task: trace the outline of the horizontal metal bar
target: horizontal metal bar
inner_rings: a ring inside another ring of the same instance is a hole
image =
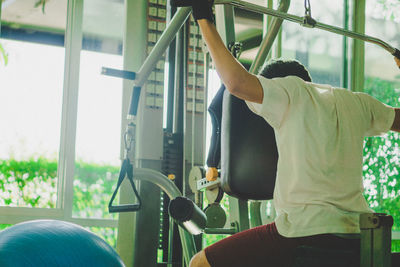
[[[235,234],[237,233],[237,229],[235,228],[205,228],[204,233],[207,234]]]
[[[315,26],[317,28],[334,33],[346,36],[351,38],[356,39],[375,44],[380,46],[393,55],[395,54],[396,50],[397,49],[393,47],[384,41],[374,37],[347,30],[333,26],[318,22]]]
[[[197,180],[197,190],[207,189],[211,189],[215,188],[219,186],[221,182],[220,183],[220,178],[218,178],[214,181],[209,181],[205,178],[204,178]]]
[[[0,215],[0,223],[3,224],[10,224],[12,225],[27,221],[38,220],[55,220],[66,221],[74,223],[79,225],[83,227],[98,227],[113,228],[117,228],[118,226],[118,222],[117,220],[107,219],[83,219],[71,218],[65,219],[64,217],[60,216],[8,216]]]
[[[118,226],[118,220],[110,219],[106,219],[86,218],[71,218],[67,220],[65,220],[79,225],[80,225],[84,227],[98,227],[113,228],[117,228]]]
[[[62,209],[46,208],[15,207],[0,207],[0,224],[15,224],[20,223],[25,221],[47,219],[67,221],[80,225],[84,227],[109,227],[114,228],[118,227],[118,221],[113,219],[84,218],[65,217]]]
[[[0,208],[0,216],[11,217],[21,217],[25,216],[32,217],[42,217],[46,216],[53,217],[63,217],[64,212],[63,209],[53,208],[46,208],[24,207],[17,207],[3,206],[1,207]],[[0,223],[4,223],[4,222],[0,220]]]
[[[136,73],[134,72],[122,70],[116,69],[111,68],[103,67],[101,73],[103,75],[105,75],[120,78],[131,80],[135,80],[136,76]]]
[[[237,0],[216,0],[214,4],[228,4],[239,8],[257,13],[265,14],[289,21],[297,23],[304,26],[304,19],[305,18],[289,14],[265,7],[243,1]],[[380,46],[393,55],[398,51],[398,50],[387,43],[377,38],[370,36],[343,29],[335,26],[324,24],[317,21],[314,27],[320,29],[341,35],[356,39],[375,44]]]

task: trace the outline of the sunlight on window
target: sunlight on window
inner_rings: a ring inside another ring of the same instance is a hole
[[[0,39],[9,56],[9,61],[7,66],[0,64],[0,75],[1,79],[0,94],[0,121],[3,126],[0,132],[0,159],[25,159],[43,157],[57,159],[59,146],[61,109],[62,105],[62,92],[64,68],[64,48],[52,46]]]
[[[81,51],[81,57],[80,78],[78,108],[77,132],[76,145],[76,157],[77,161],[81,161],[97,163],[103,163],[119,165],[120,138],[122,100],[122,79],[119,79],[101,75],[101,67],[106,66],[112,68],[122,69],[122,56],[86,51]]]
[[[295,23],[284,21],[282,28],[282,56],[286,59],[295,59],[301,62],[310,72],[313,82],[324,84],[330,84],[334,86],[341,86],[342,72],[342,55],[343,48],[342,43],[343,37],[339,35],[319,30],[302,27]],[[312,6],[312,15],[317,21],[341,27],[343,23],[343,5],[339,5],[335,2],[327,0],[315,1]],[[293,1],[288,13],[295,14],[300,16],[304,16],[304,9],[303,2],[297,2]]]
[[[118,177],[120,162],[120,143],[122,100],[122,79],[101,75],[101,68],[105,66],[122,70],[122,56],[88,51],[81,51],[81,58],[80,80],[79,91],[76,146],[76,158],[74,184],[74,197],[73,216],[81,218],[116,218],[116,216],[108,213],[107,205]]]

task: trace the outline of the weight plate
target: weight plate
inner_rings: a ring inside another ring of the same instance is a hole
[[[219,203],[213,203],[206,208],[205,213],[207,217],[207,222],[206,227],[209,228],[223,228],[225,225],[227,219],[226,214],[224,210],[220,205]]]

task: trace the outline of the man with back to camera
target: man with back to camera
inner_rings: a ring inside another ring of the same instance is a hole
[[[242,66],[227,50],[213,24],[212,1],[204,0],[193,0],[192,5],[194,18],[198,23],[203,37],[221,79],[230,93],[245,101],[251,110],[265,119],[274,129],[279,156],[276,183],[274,191],[274,203],[277,214],[275,222],[247,230],[224,239],[206,248],[195,255],[190,262],[190,267],[255,266],[292,266],[294,249],[301,245],[323,248],[355,250],[358,254],[360,247],[360,241],[357,237],[359,233],[359,214],[371,212],[363,195],[362,172],[363,137],[383,134],[390,130],[400,132],[400,109],[390,107],[364,93],[356,93],[326,85],[313,84],[307,70],[297,61],[275,61],[265,66],[258,76],[249,73]],[[177,5],[178,0],[171,0],[172,5]],[[400,68],[400,61],[395,58],[397,64]]]

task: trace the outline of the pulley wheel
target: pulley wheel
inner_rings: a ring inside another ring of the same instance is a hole
[[[222,199],[224,194],[223,190],[219,187],[218,187],[211,189],[207,189],[205,193],[206,195],[206,197],[209,203],[220,202]]]
[[[190,171],[188,180],[191,191],[194,193],[198,192],[197,187],[197,181],[205,177],[205,171],[203,167],[198,166],[194,166]]]
[[[205,209],[205,213],[207,217],[207,222],[206,227],[209,228],[223,228],[225,225],[227,219],[226,214],[224,210],[219,203],[214,203],[210,205]]]

